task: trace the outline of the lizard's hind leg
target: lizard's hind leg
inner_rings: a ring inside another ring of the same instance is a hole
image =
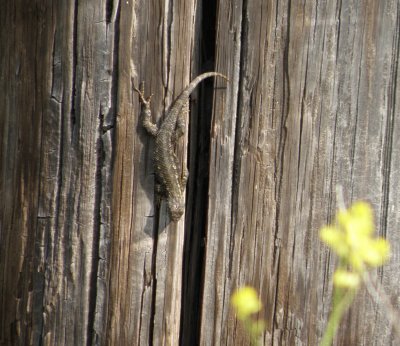
[[[180,180],[181,190],[184,191],[186,187],[187,181],[189,176],[189,172],[187,168],[185,167],[184,167],[181,179]]]
[[[176,126],[174,134],[172,139],[174,143],[175,142],[185,133],[186,125],[186,117],[188,116],[189,112],[189,101],[185,102],[180,111],[176,121]]]

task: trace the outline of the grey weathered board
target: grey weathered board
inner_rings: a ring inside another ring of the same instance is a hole
[[[228,304],[232,290],[247,283],[257,288],[265,305],[260,317],[267,319],[264,345],[317,345],[327,321],[335,257],[318,240],[318,229],[331,220],[337,207],[336,185],[342,185],[346,203],[362,198],[373,204],[378,232],[387,237],[393,247],[391,261],[377,272],[395,307],[400,309],[400,241],[399,236],[400,124],[398,112],[400,1],[306,1],[222,0],[215,3],[186,0],[171,1],[97,1],[3,0],[0,12],[0,324],[0,344],[44,345],[178,345],[240,345],[250,343]],[[189,180],[186,219],[169,224],[164,203],[158,215],[154,207],[151,155],[153,141],[140,126],[138,96],[132,93],[132,86],[144,80],[148,91],[154,94],[152,106],[159,119],[177,95],[196,74],[212,69],[227,74],[231,83],[210,80],[199,88],[204,92],[194,94],[191,103],[190,143],[187,148],[188,134],[176,148],[183,165],[189,153]],[[383,308],[374,304],[363,290],[343,323],[335,342],[339,345],[385,345],[398,343]]]

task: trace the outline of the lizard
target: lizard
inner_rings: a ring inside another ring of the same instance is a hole
[[[159,206],[162,198],[166,199],[169,216],[172,221],[177,222],[183,214],[185,209],[184,197],[187,179],[188,179],[188,171],[185,167],[182,174],[178,171],[178,167],[179,163],[174,151],[174,146],[177,140],[184,134],[185,128],[185,108],[187,109],[189,97],[198,84],[207,78],[215,76],[221,77],[228,81],[226,76],[217,72],[207,72],[198,76],[190,82],[173,103],[171,107],[167,112],[160,126],[152,122],[151,110],[150,106],[152,95],[145,97],[144,92],[144,82],[141,83],[140,89],[132,88],[138,93],[141,106],[141,112],[142,124],[148,133],[155,138],[155,142],[153,156],[154,164],[155,184],[156,202]]]

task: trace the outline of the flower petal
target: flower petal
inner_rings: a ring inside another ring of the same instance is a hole
[[[259,312],[261,310],[262,306],[256,291],[253,287],[247,286],[239,289],[232,295],[231,300],[231,305],[235,308],[238,318],[242,320],[248,318],[251,314]]]

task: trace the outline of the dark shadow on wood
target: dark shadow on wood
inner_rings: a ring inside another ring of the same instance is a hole
[[[180,345],[198,345],[200,337],[201,298],[203,281],[205,240],[208,206],[209,166],[210,134],[215,78],[206,79],[199,87],[197,99],[192,98],[190,105],[191,111],[189,122],[189,149],[188,153],[189,179],[187,189],[187,202],[185,226],[186,231],[185,236],[183,265],[181,325]],[[215,61],[216,11],[216,2],[199,2],[200,10],[200,22],[196,30],[202,36],[198,38],[200,45],[199,54],[200,52],[199,66],[196,75],[209,71],[214,71]]]

